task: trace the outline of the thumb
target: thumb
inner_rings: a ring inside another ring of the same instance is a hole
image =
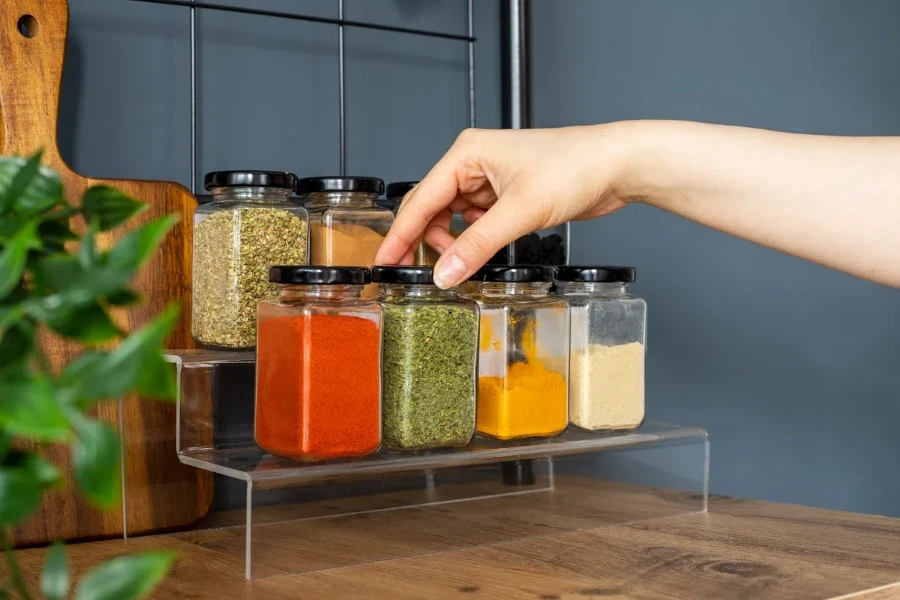
[[[458,285],[472,275],[500,250],[508,244],[538,228],[541,215],[529,214],[526,203],[505,194],[477,220],[458,237],[444,252],[434,267],[434,281],[437,286],[444,289]]]

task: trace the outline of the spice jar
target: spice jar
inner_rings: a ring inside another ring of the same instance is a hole
[[[384,182],[380,179],[368,177],[311,177],[297,180],[296,191],[301,195],[310,215],[310,264],[331,266],[352,265],[372,266],[379,248],[393,222],[393,212],[377,206],[375,201],[384,190]],[[365,295],[374,296],[378,291],[373,286],[367,289]]]
[[[258,445],[270,453],[305,461],[368,455],[379,448],[381,436],[381,310],[377,302],[361,299],[362,288],[372,280],[367,268],[276,266],[270,269],[270,281],[278,285],[278,298],[260,302],[258,309],[256,360],[257,364],[255,438]]]
[[[441,290],[433,283],[433,268],[428,266],[374,267],[373,282],[379,283],[384,323],[383,340],[383,384],[382,407],[383,441],[385,446],[397,449],[425,449],[466,445],[474,435],[476,400],[476,365],[478,349],[478,308],[474,301],[462,298],[453,290]]]
[[[564,431],[568,423],[568,401],[569,333],[568,306],[564,300],[550,295],[554,268],[539,266],[487,266],[474,275],[473,298],[480,307],[479,370],[477,412],[477,432],[502,439],[538,436],[553,436]]]
[[[514,242],[514,258],[517,263],[553,266],[564,265],[568,262],[567,255],[567,234],[565,224],[525,235]]]
[[[571,423],[585,429],[630,429],[639,426],[644,419],[646,302],[628,294],[627,285],[635,280],[635,270],[630,267],[582,267],[568,266],[558,268],[556,277],[558,290],[570,304],[571,320],[571,341],[569,410]]]
[[[302,206],[290,202],[295,177],[292,173],[261,171],[225,171],[207,173],[204,187],[212,193],[212,201],[201,205],[196,209],[193,222],[192,335],[197,342],[205,346],[228,348],[252,348],[255,344],[256,306],[259,301],[276,293],[276,287],[268,281],[268,268],[275,264],[305,264],[307,260],[308,213]]]
[[[407,182],[396,182],[388,184],[386,190],[386,198],[382,205],[390,209],[396,217],[397,213],[404,197],[419,182],[415,181],[409,181]],[[440,256],[438,252],[429,246],[426,242],[421,241],[414,254],[414,265],[435,265]],[[460,235],[457,231],[454,237]],[[451,236],[455,233],[451,230]]]

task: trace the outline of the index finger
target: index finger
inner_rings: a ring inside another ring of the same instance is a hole
[[[375,264],[396,264],[410,248],[416,246],[433,218],[442,210],[450,205],[456,197],[459,189],[457,170],[459,161],[457,153],[452,148],[431,170],[411,192],[409,197],[405,200],[376,256]]]

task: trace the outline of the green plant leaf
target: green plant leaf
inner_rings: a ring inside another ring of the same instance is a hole
[[[7,373],[12,370],[21,370],[21,365],[27,365],[28,359],[33,355],[36,343],[35,337],[36,335],[34,327],[30,321],[21,319],[0,332],[0,373]]]
[[[93,504],[101,508],[110,508],[118,503],[121,495],[120,444],[116,432],[106,424],[96,421],[86,421],[77,427],[77,436],[73,449],[73,468],[76,481],[87,499]]]
[[[53,390],[48,380],[42,376],[27,378],[0,377],[0,423],[12,433],[45,441],[60,441],[70,438],[70,429],[64,414],[54,398]]]
[[[42,216],[42,221],[38,227],[38,234],[43,241],[44,249],[51,252],[63,252],[67,241],[77,240],[78,236],[70,230],[69,217],[74,210],[68,207],[60,211],[55,211],[49,215]]]
[[[68,569],[67,559],[64,547],[61,543],[57,542],[51,546],[47,556],[41,580],[41,592],[47,600],[63,600],[67,596],[70,586],[70,577]]]
[[[52,309],[48,309],[46,303],[35,303],[29,305],[28,310],[36,318],[58,333],[70,338],[87,343],[95,343],[109,340],[122,335],[121,331],[114,323],[107,312],[95,299],[88,303],[56,306]]]
[[[0,463],[2,463],[6,456],[10,448],[12,440],[12,435],[9,431],[4,428],[0,427]]]
[[[124,223],[137,214],[147,209],[147,205],[134,199],[115,188],[104,185],[97,185],[89,188],[85,191],[82,201],[82,210],[88,223],[96,221],[99,225],[99,231],[106,231]]]
[[[124,288],[116,292],[112,293],[106,297],[107,303],[114,306],[128,306],[138,304],[143,301],[143,296],[137,292],[126,288]]]
[[[13,449],[2,462],[3,466],[22,468],[30,472],[34,477],[43,490],[52,488],[61,487],[63,483],[62,475],[58,468],[40,455]]]
[[[24,312],[19,305],[0,305],[0,334],[1,336],[4,330],[19,323],[24,315]]]
[[[40,241],[37,235],[37,221],[28,221],[13,235],[0,251],[0,299],[4,298],[14,289],[21,279],[26,263],[29,249],[40,247]]]
[[[65,253],[49,255],[38,260],[32,269],[33,281],[35,285],[41,288],[55,291],[71,286],[84,277],[85,271],[78,257]]]
[[[164,359],[160,354],[156,353],[148,356],[144,361],[137,380],[134,387],[137,392],[145,397],[157,399],[174,399],[177,392],[173,366]]]
[[[88,269],[98,262],[99,254],[96,245],[95,237],[99,227],[98,220],[95,219],[91,224],[88,230],[82,238],[79,246],[78,259],[83,269]]]
[[[121,283],[125,283],[131,274],[148,260],[168,232],[179,220],[178,215],[169,215],[154,220],[127,234],[112,248],[106,254],[106,263],[113,272],[128,271],[130,275]]]
[[[117,557],[107,561],[94,568],[80,581],[76,591],[76,600],[137,600],[146,597],[164,577],[174,563],[176,556],[174,552],[148,552],[134,555]]]
[[[0,190],[6,190],[0,198],[0,212],[13,209],[20,213],[35,214],[43,211],[63,201],[62,185],[58,175],[50,169],[40,165],[41,152],[28,159],[17,157],[0,157]]]
[[[40,504],[42,493],[41,487],[35,476],[28,469],[2,466],[0,470],[0,526],[5,526],[17,523],[28,517]]]
[[[60,377],[59,386],[70,388],[63,394],[66,400],[86,410],[93,401],[113,398],[135,387],[139,387],[139,392],[155,397],[173,397],[167,393],[174,390],[174,376],[171,368],[162,369],[159,363],[162,344],[176,320],[179,312],[177,305],[172,305],[152,321],[128,337],[112,353],[96,352],[86,353],[68,365]],[[151,374],[143,374],[146,367]],[[148,381],[155,377],[160,381]]]

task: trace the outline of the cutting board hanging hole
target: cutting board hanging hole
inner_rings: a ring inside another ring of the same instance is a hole
[[[39,30],[38,20],[34,16],[29,14],[25,14],[18,19],[18,30],[23,37],[32,38],[36,36]]]

